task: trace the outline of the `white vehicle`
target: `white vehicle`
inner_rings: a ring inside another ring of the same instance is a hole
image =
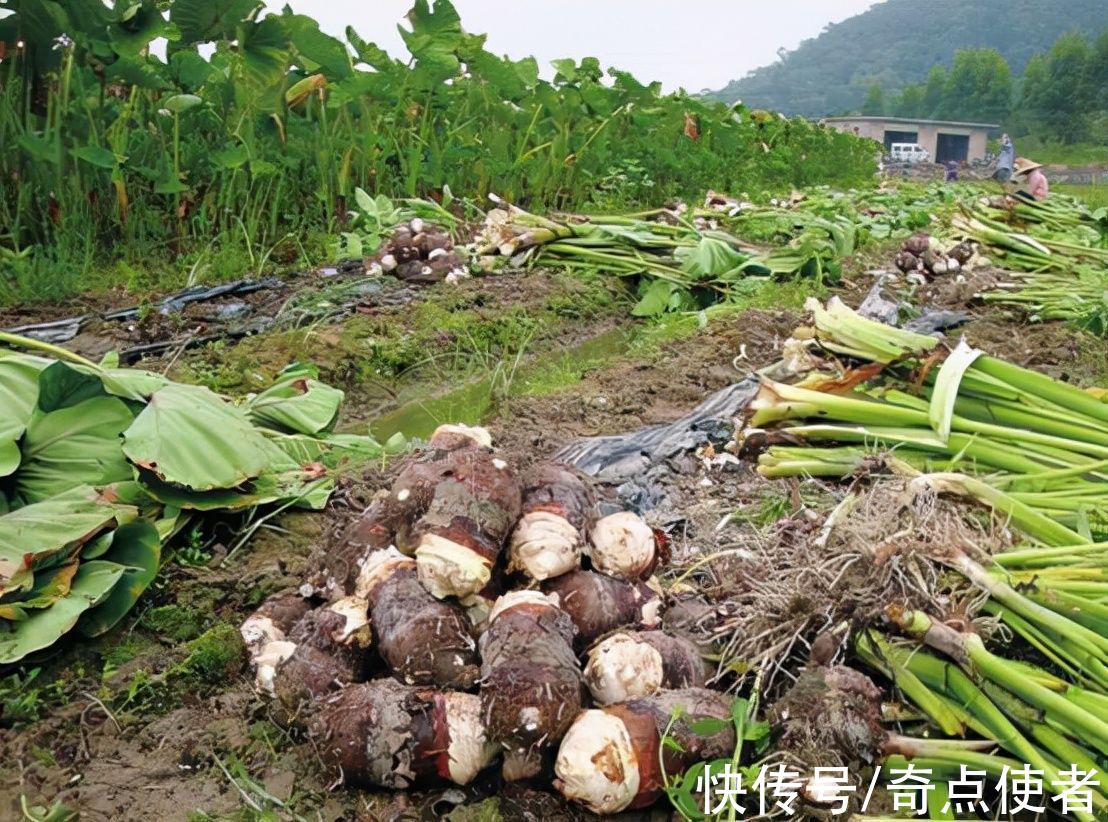
[[[929,152],[917,143],[893,143],[890,147],[890,157],[893,161],[902,162],[906,162],[911,164],[928,161],[930,158]]]

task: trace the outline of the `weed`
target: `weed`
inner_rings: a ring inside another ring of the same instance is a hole
[[[660,740],[658,759],[662,766],[663,789],[682,819],[704,819],[710,822],[733,822],[740,817],[739,804],[726,801],[728,787],[736,784],[753,785],[758,777],[756,758],[765,753],[769,746],[771,729],[767,722],[758,720],[759,683],[756,682],[748,698],[737,697],[732,701],[730,719],[702,718],[688,721],[680,710],[674,712]],[[665,771],[666,750],[670,749],[680,752],[684,750],[671,731],[683,720],[694,735],[712,736],[732,724],[736,742],[731,758],[696,763],[683,774],[671,778]],[[722,800],[713,808],[704,808],[703,801],[712,796],[704,786],[716,787]]]
[[[189,642],[187,646],[188,655],[168,672],[168,678],[179,681],[189,686],[208,686],[220,684],[239,673],[245,663],[245,647],[238,629],[229,623],[220,623]]]
[[[42,668],[32,668],[24,673],[16,672],[0,679],[0,727],[10,728],[37,721],[49,707],[65,704],[68,700],[65,691],[65,683],[61,678],[48,683],[40,683]]]
[[[179,643],[194,639],[203,632],[206,620],[201,612],[173,604],[148,609],[141,617],[140,626],[163,638]]]
[[[188,530],[185,542],[176,548],[174,556],[179,563],[186,566],[201,567],[207,566],[211,562],[212,556],[211,552],[207,549],[208,541],[205,535],[202,524],[197,523]]]
[[[42,806],[29,806],[26,796],[21,796],[20,805],[23,818],[27,822],[72,822],[79,818],[79,814],[59,800],[54,802],[49,808]]]
[[[121,694],[116,694],[112,705],[117,711],[141,714],[159,714],[172,709],[178,701],[164,679],[144,670],[138,670],[130,677],[125,691]]]

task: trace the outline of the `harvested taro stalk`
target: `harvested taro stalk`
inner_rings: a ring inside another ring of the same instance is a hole
[[[556,595],[561,608],[569,615],[578,632],[578,642],[584,647],[605,634],[622,627],[656,628],[659,624],[662,601],[658,592],[646,582],[625,580],[590,571],[578,570],[547,581],[542,588],[546,593]]]
[[[519,517],[521,505],[521,488],[518,476],[509,464],[486,449],[464,448],[449,453],[444,460],[446,472],[434,487],[430,503],[411,531],[420,538],[415,553],[420,581],[434,596],[466,598],[479,593],[489,584],[502,547]]]
[[[416,561],[390,548],[374,553],[364,565],[357,586],[357,594],[368,601],[379,654],[398,678],[407,684],[466,689],[476,684],[479,672],[476,645],[466,613],[457,603],[437,600],[419,582]]]
[[[661,631],[627,632],[620,631],[607,637],[590,648],[584,672],[585,681],[596,703],[606,705],[646,696],[665,690],[705,686],[709,673],[698,648],[686,639],[669,635]]]
[[[340,770],[343,778],[348,784],[401,790],[444,781],[466,786],[496,757],[497,747],[487,741],[479,696],[457,692],[443,692],[406,686],[389,679],[351,685],[325,699],[310,721],[308,729],[325,763]]]
[[[523,474],[522,515],[512,533],[509,548],[508,572],[521,572],[531,579],[541,581],[567,573],[579,567],[581,554],[586,544],[587,535],[593,524],[596,502],[592,488],[579,472],[560,464],[541,463]]]
[[[662,794],[666,775],[679,774],[697,762],[732,756],[735,748],[735,730],[731,720],[731,699],[721,693],[703,688],[664,691],[655,695],[582,712],[564,736],[556,758],[554,786],[568,799],[580,803],[596,814],[614,814],[629,809],[644,808],[654,803]],[[711,733],[693,731],[696,721],[708,719],[721,720],[719,730]],[[666,735],[677,744],[661,746],[661,738]]]
[[[517,591],[505,595],[498,600],[490,615],[488,627],[480,640],[482,709],[490,738],[505,750],[504,778],[510,781],[533,777],[541,769],[542,749],[557,743],[582,707],[582,684],[579,664],[572,645],[574,628],[569,616],[558,607],[557,600],[535,591]]]
[[[312,570],[301,592],[308,595],[314,594],[335,598],[352,594],[361,567],[373,553],[393,545],[406,554],[414,553],[419,538],[411,531],[432,502],[436,486],[453,471],[452,453],[464,449],[487,449],[491,447],[491,437],[486,429],[461,425],[441,425],[431,436],[427,448],[406,461],[388,492],[379,492],[366,510],[345,530],[340,538],[314,554],[309,563]]]
[[[590,545],[588,551],[593,569],[607,575],[629,579],[646,579],[652,574],[660,558],[653,530],[636,513],[626,511],[615,513],[602,518],[596,522],[590,533]]]

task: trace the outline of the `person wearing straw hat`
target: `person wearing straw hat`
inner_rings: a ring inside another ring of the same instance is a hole
[[[1013,180],[1017,185],[1017,193],[1029,195],[1039,201],[1045,200],[1049,195],[1049,187],[1046,177],[1041,171],[1042,165],[1027,158],[1016,158],[1014,166]]]

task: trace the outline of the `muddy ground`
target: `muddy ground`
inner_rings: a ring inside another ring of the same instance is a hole
[[[368,794],[343,788],[319,761],[309,741],[281,728],[250,685],[236,628],[255,604],[274,591],[298,586],[309,553],[332,537],[389,477],[389,466],[372,466],[347,476],[325,515],[291,514],[263,525],[249,544],[228,558],[238,524],[224,522],[212,532],[189,535],[124,626],[96,642],[67,646],[0,679],[0,819],[43,818],[23,809],[60,802],[86,819],[567,820],[586,817],[543,791],[491,783],[417,796]],[[310,359],[349,393],[343,426],[360,429],[384,413],[444,395],[494,372],[505,375],[459,411],[482,418],[508,458],[522,464],[548,457],[577,438],[624,432],[677,418],[715,391],[778,359],[780,345],[801,318],[802,293],[781,289],[783,309],[750,308],[717,317],[705,325],[635,323],[628,315],[629,296],[615,283],[577,281],[541,272],[476,280],[412,294],[398,304],[367,298],[341,319],[148,359],[142,365],[234,394],[258,388],[292,359]],[[678,560],[739,544],[763,524],[804,507],[814,491],[762,480],[743,464],[710,469],[692,456],[672,461],[667,490],[683,517],[673,534]],[[972,308],[977,317],[963,329],[972,344],[1083,385],[1104,382],[1108,365],[1104,343],[1059,325],[1026,326],[1016,318]],[[623,331],[617,344],[574,358],[580,342],[615,330]],[[89,354],[119,341],[109,336],[77,342]],[[860,271],[848,292],[862,294],[867,283]],[[624,818],[669,818],[663,809]]]

